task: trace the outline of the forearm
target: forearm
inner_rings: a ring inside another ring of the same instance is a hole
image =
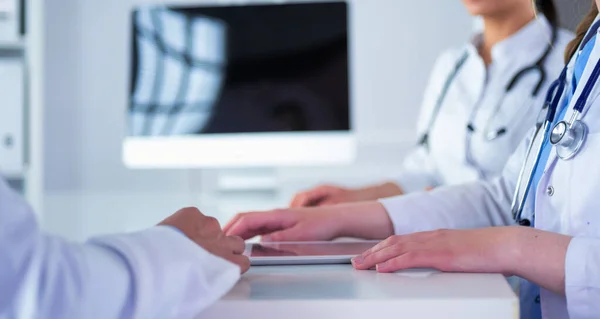
[[[139,233],[98,238],[87,244],[71,243],[53,236],[40,235],[38,240],[31,240],[27,248],[18,251],[12,250],[11,260],[18,268],[0,266],[0,275],[11,279],[7,281],[2,280],[4,289],[0,294],[0,316],[33,317],[79,318],[97,317],[108,318],[187,317],[196,315],[227,291],[239,279],[239,268],[204,251],[182,235],[162,226]]]
[[[57,237],[43,234],[36,223],[34,214],[22,199],[0,180],[0,287],[0,318],[168,318],[172,317],[187,318],[195,316],[234,285],[240,275],[239,267],[207,252],[183,235],[165,227],[157,227],[141,232],[96,238],[86,244],[72,243]]]
[[[510,211],[511,190],[505,186],[503,180],[497,180],[493,182],[485,182],[481,181],[462,185],[440,187],[428,192],[421,192],[380,200],[393,222],[395,234],[407,234],[415,232],[434,230],[443,228],[454,229],[465,229],[480,228],[492,226],[506,226],[514,224]]]
[[[236,283],[240,276],[240,268],[236,265],[209,253],[184,235],[168,227],[160,226],[135,233],[97,238],[92,241],[93,244],[110,248],[118,252],[129,267],[134,301],[131,302],[136,305],[134,318],[159,317],[193,317],[224,295]]]
[[[0,280],[3,288],[0,294],[0,317],[31,318],[35,317],[82,318],[96,316],[108,318],[131,317],[131,309],[126,307],[132,294],[129,270],[121,257],[112,250],[97,246],[71,243],[56,237],[31,232],[19,242],[12,242],[13,246],[0,244],[0,260],[10,261],[0,264]]]
[[[383,205],[376,201],[368,201],[366,202],[352,203],[333,206],[330,208],[336,210],[337,214],[336,218],[338,218],[340,225],[339,237],[349,237],[369,239],[384,239],[394,234],[392,223]]]
[[[544,288],[561,295],[565,295],[565,262],[567,250],[572,237],[531,228],[519,227],[514,227],[518,229],[509,241],[514,248],[509,250],[515,253],[510,267],[509,272],[526,279]]]
[[[366,201],[370,200],[374,200],[402,195],[404,193],[401,187],[397,184],[393,182],[384,182],[386,183],[375,185],[370,186],[360,189],[361,193],[365,195],[361,198]]]

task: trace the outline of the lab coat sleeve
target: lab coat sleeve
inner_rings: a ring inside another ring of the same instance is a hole
[[[600,299],[600,267],[600,239],[587,237],[574,237],[568,246],[565,264],[565,289],[569,316],[573,319],[586,318],[594,318],[598,316],[598,302]]]
[[[407,155],[404,160],[402,165],[401,172],[394,178],[394,182],[406,193],[421,191],[429,187],[436,187],[443,183],[440,179],[436,166],[427,149],[421,145],[416,145]],[[423,98],[417,125],[418,138],[421,138],[423,134],[427,133],[428,124],[433,115],[436,103],[444,84],[447,75],[456,62],[458,50],[448,50],[439,56],[436,61],[432,70]]]
[[[514,225],[510,208],[514,192],[522,163],[530,140],[529,136],[521,143],[519,147],[511,157],[505,167],[502,176],[490,181],[478,181],[462,185],[444,186],[428,192],[421,192],[379,200],[390,216],[396,234],[401,234],[446,228],[463,229],[496,226]],[[533,135],[533,129],[529,135]]]
[[[0,179],[0,294],[0,318],[183,318],[192,318],[228,291],[238,279],[240,270],[237,266],[206,252],[182,234],[168,227],[156,227],[136,233],[95,238],[84,244],[74,243],[42,233],[37,226],[34,215],[28,206]]]

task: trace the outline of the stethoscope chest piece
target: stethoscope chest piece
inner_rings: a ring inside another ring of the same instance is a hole
[[[568,160],[574,157],[581,149],[585,142],[587,134],[587,126],[580,120],[574,120],[571,125],[565,121],[558,122],[553,128],[550,137],[551,144],[555,146],[558,157],[564,160]]]

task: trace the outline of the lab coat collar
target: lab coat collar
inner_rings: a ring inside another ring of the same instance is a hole
[[[580,81],[570,102],[569,107],[567,114],[570,117],[573,112],[573,107],[576,102],[578,97],[582,94],[585,86],[584,84],[588,82],[590,78],[594,68],[600,59],[600,43],[596,41],[580,80]],[[590,94],[586,102],[582,115],[585,116],[591,105],[596,99],[600,94],[600,85],[594,85]],[[571,60],[569,64],[571,71],[571,77],[569,77],[569,84],[573,74],[574,70],[574,66],[577,59],[577,53]],[[597,39],[600,36],[600,28],[596,32]],[[599,16],[597,16],[594,22],[595,23],[599,20]]]
[[[524,52],[528,53],[540,51],[544,50],[551,41],[552,33],[552,26],[544,15],[539,14],[538,16],[510,37],[494,45],[491,52],[493,61],[501,60],[506,57],[514,57],[515,54],[519,54]],[[475,50],[479,47],[483,40],[483,27],[473,36],[471,43]]]

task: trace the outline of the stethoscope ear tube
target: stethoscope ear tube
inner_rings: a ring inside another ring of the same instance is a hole
[[[535,64],[521,70],[514,76],[505,89],[505,92],[509,92],[515,87],[519,80],[523,77],[529,72],[538,70],[540,74],[540,78],[532,92],[532,96],[537,96],[542,87],[545,82],[546,77],[546,73],[543,66],[544,59],[539,59]]]

